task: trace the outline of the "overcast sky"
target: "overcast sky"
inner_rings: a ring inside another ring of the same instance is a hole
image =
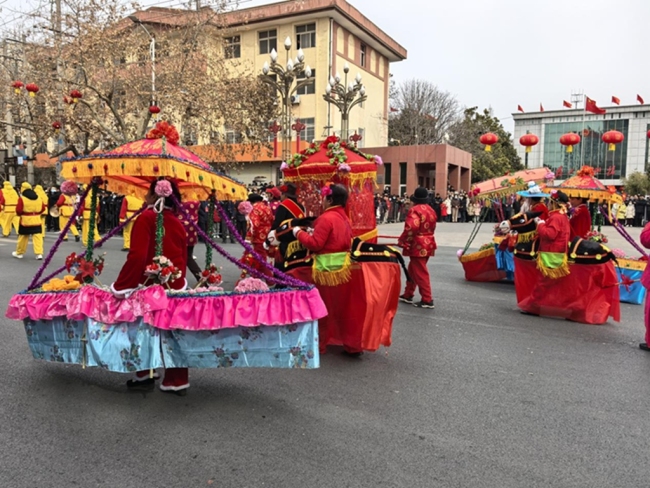
[[[513,129],[511,115],[520,103],[526,111],[537,111],[541,102],[546,110],[561,109],[564,98],[569,102],[572,90],[582,90],[601,105],[610,105],[612,95],[619,97],[622,104],[635,104],[638,92],[650,103],[650,0],[347,0],[408,50],[408,60],[390,65],[395,80],[418,78],[429,80],[457,97],[461,104],[468,106],[491,107],[509,131]],[[241,5],[246,7],[267,4],[274,1],[252,0]]]
[[[561,109],[563,100],[570,100],[572,90],[582,90],[602,106],[609,106],[612,95],[620,97],[622,104],[635,104],[637,92],[650,104],[650,38],[647,32],[650,21],[650,0],[347,0],[408,50],[408,60],[390,65],[396,81],[412,78],[426,79],[455,95],[463,106],[491,107],[509,131],[513,128],[511,115],[520,103],[526,111],[537,111],[541,102],[546,110]],[[46,0],[0,0],[0,6],[25,11],[31,3]],[[248,7],[272,3],[274,0],[242,0],[241,7]],[[4,20],[15,14],[5,9],[0,14]],[[144,0],[142,4],[161,4],[164,0]],[[163,6],[181,2],[167,0]]]

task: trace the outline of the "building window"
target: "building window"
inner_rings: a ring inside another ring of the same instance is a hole
[[[392,164],[390,163],[384,163],[384,185],[390,189],[391,184],[392,172]]]
[[[242,134],[231,126],[225,126],[224,142],[227,144],[238,144],[242,142]]]
[[[597,178],[606,180],[623,178],[626,174],[626,168],[628,145],[629,121],[625,119],[587,121],[583,124],[582,120],[573,122],[544,125],[543,161],[542,165],[549,168],[555,173],[558,180],[563,180],[575,174],[583,164],[594,168]],[[624,141],[616,147],[616,151],[608,151],[607,144],[602,142],[602,135],[609,130],[617,130],[623,133],[625,137]],[[581,143],[574,146],[572,153],[567,153],[564,147],[559,142],[559,137],[569,132],[575,132],[581,136]]]
[[[312,68],[312,75],[310,79],[311,81],[296,91],[296,95],[304,95],[315,94],[315,74],[316,70]],[[307,79],[305,76],[304,71],[299,74],[296,82],[301,82]]]
[[[297,49],[302,49],[311,48],[316,46],[316,24],[312,22],[311,24],[307,24],[296,27]]]
[[[362,67],[366,67],[366,53],[367,49],[366,45],[362,43],[360,47],[360,66]]]
[[[241,38],[238,34],[238,36],[226,37],[224,40],[225,43],[224,48],[224,54],[226,59],[232,59],[241,57]]]
[[[301,139],[306,141],[310,143],[315,140],[315,118],[301,118],[300,120],[306,127],[301,133]]]
[[[259,45],[259,50],[260,54],[269,54],[274,48],[277,52],[277,30],[275,29],[265,31],[261,31],[258,33]]]
[[[404,196],[406,193],[407,171],[407,163],[405,162],[401,162],[399,163],[400,175],[399,196]]]

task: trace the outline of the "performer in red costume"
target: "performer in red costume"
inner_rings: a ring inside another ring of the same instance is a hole
[[[111,290],[116,297],[123,298],[129,296],[138,286],[146,281],[145,268],[152,263],[155,255],[157,214],[153,207],[159,197],[155,194],[156,180],[151,185],[145,200],[148,207],[139,217],[134,224],[132,232],[132,240],[134,244],[130,249],[125,263],[122,268],[117,279],[111,286]],[[163,217],[164,221],[163,253],[182,273],[180,278],[168,284],[172,289],[183,289],[187,284],[185,278],[187,262],[187,252],[186,233],[184,228],[174,211],[175,206],[171,196],[164,199]],[[170,368],[165,370],[165,376],[160,386],[160,390],[181,395],[185,395],[189,386],[188,368]],[[130,389],[150,391],[154,388],[155,378],[149,378],[149,371],[141,371],[136,373],[136,378],[128,381],[126,386]],[[174,195],[180,202],[180,194],[175,183],[170,181]]]
[[[408,269],[411,281],[407,282],[404,294],[399,297],[401,301],[412,304],[416,307],[434,309],[434,303],[432,295],[430,278],[427,267],[428,259],[434,255],[437,247],[434,235],[438,216],[428,203],[428,191],[424,188],[417,188],[411,199],[414,204],[407,213],[404,230],[397,243],[403,248],[403,255],[410,257]],[[420,289],[421,302],[414,303],[414,295],[416,287]]]
[[[322,190],[324,212],[315,220],[313,232],[308,232],[296,226],[292,231],[300,243],[315,254],[312,277],[327,308],[329,314],[324,318],[319,320],[319,350],[324,354],[328,344],[343,344],[345,353],[352,356],[362,355],[362,334],[365,311],[360,307],[355,307],[355,300],[363,291],[358,292],[354,289],[357,281],[351,281],[350,258],[350,251],[352,239],[352,230],[350,222],[345,211],[348,195],[347,190],[343,185],[326,185]]]
[[[586,199],[577,197],[570,197],[569,199],[573,212],[569,222],[570,223],[571,235],[570,237],[572,241],[575,237],[586,238],[587,234],[591,231],[591,216],[588,208],[586,204]]]
[[[650,352],[650,301],[648,298],[648,294],[646,294],[645,309],[645,323],[646,331],[644,343],[639,344],[640,349]],[[645,225],[645,226],[640,236],[640,240],[642,245],[647,248],[650,248],[650,223]],[[650,266],[647,266],[641,278],[641,282],[646,289],[650,290]]]
[[[266,192],[269,198],[269,206],[274,216],[276,215],[277,210],[281,203],[282,194],[278,188],[273,187],[266,190]]]
[[[264,202],[262,196],[251,192],[248,198],[248,202],[252,203],[252,209],[248,217],[249,222],[246,239],[257,253],[265,259],[268,259],[268,252],[265,247],[265,243],[273,222],[273,214],[268,204]],[[265,268],[258,262],[249,253],[245,252],[241,260],[270,276],[271,272]],[[242,272],[242,279],[246,273]]]
[[[566,206],[568,203],[568,199],[567,195],[560,191],[554,191],[551,195],[551,209],[546,220],[542,219],[541,216],[536,218],[539,241],[539,254],[537,262],[537,266],[541,273],[546,277],[555,279],[560,278],[569,274],[568,256],[567,252],[568,244],[570,240],[570,227],[567,215]]]

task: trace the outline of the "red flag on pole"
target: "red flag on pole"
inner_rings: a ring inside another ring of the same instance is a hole
[[[572,103],[569,102],[565,100],[563,102],[563,106],[568,108],[572,108]]]
[[[517,110],[522,113],[524,113],[524,110],[521,105],[518,105]]]
[[[602,109],[597,106],[596,102],[588,97],[586,97],[585,111],[590,112],[599,115],[605,114],[607,110],[603,109]]]
[[[612,103],[617,104],[615,105],[620,105],[620,99],[618,97],[612,96]]]
[[[637,101],[641,104],[643,105],[644,104],[644,100],[643,99],[638,93],[637,95]]]
[[[542,104],[540,102],[540,112],[544,112],[544,108]]]

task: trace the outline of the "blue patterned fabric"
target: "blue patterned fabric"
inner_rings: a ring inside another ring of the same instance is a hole
[[[619,282],[622,282],[622,274],[623,274],[635,282],[627,287],[623,285],[620,285],[620,301],[623,302],[635,304],[643,304],[646,294],[646,289],[639,281],[643,273],[641,270],[633,270],[624,268],[616,267]]]
[[[504,271],[506,271],[506,279],[510,281],[514,281],[514,254],[506,250],[500,250],[496,244],[495,247],[495,256],[497,264],[497,269]]]
[[[96,366],[112,371],[124,373],[164,367],[215,368],[222,367],[311,368],[319,368],[318,339],[318,321],[280,326],[246,327],[233,328],[210,331],[159,330],[142,322],[117,324],[110,326],[88,319],[86,326],[83,321],[72,321],[63,318],[51,321],[24,321],[29,345],[35,358],[49,361]]]

